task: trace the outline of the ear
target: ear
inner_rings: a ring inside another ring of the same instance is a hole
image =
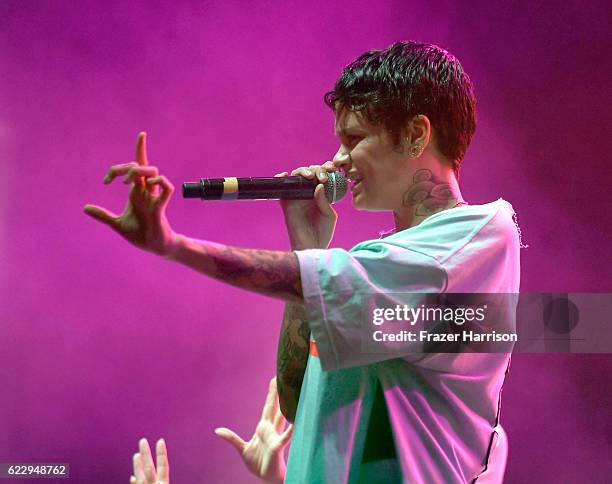
[[[431,137],[431,123],[427,116],[419,114],[413,117],[406,129],[406,142],[409,147],[419,145],[424,150],[429,144]]]

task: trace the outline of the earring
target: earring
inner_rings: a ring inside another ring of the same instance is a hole
[[[417,143],[410,148],[409,152],[409,156],[412,158],[417,158],[422,154],[423,148],[421,144]]]

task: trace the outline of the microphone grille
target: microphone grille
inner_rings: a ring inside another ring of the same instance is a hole
[[[340,172],[327,172],[328,181],[325,185],[325,192],[326,196],[330,203],[334,204],[342,199],[346,195],[348,186],[347,185],[347,181],[344,175]]]

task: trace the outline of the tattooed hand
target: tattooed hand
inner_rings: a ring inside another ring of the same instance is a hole
[[[136,161],[112,166],[104,179],[105,184],[111,183],[116,177],[124,175],[124,183],[132,183],[127,205],[121,215],[116,215],[99,206],[85,205],[84,212],[93,218],[109,226],[134,245],[140,248],[182,263],[206,275],[247,290],[293,302],[301,303],[303,299],[298,264],[295,254],[288,252],[242,249],[188,238],[172,231],[165,214],[165,210],[174,190],[173,185],[163,176],[159,176],[157,167],[148,165],[146,149],[146,133],[140,133],[137,140]]]

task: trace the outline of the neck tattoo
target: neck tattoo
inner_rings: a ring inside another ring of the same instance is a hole
[[[413,176],[413,183],[404,193],[402,199],[403,206],[408,207],[414,207],[414,216],[421,217],[427,217],[439,211],[467,204],[464,200],[459,200],[448,183],[436,179],[430,169],[418,169]]]

